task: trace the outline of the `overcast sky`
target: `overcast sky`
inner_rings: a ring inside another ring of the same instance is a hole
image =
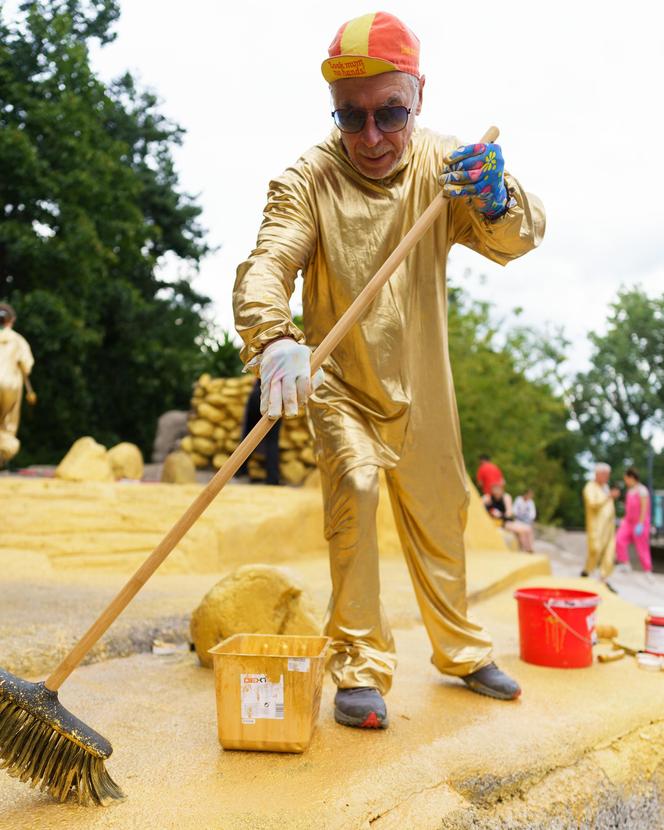
[[[518,305],[523,307],[522,323],[563,325],[575,348],[570,367],[582,367],[588,354],[587,331],[602,329],[608,305],[621,285],[640,284],[651,294],[664,292],[664,222],[663,151],[664,8],[660,2],[511,2],[395,2],[379,8],[400,16],[422,41],[421,70],[428,77],[420,124],[473,141],[492,123],[498,124],[507,168],[544,201],[549,222],[542,248],[503,269],[456,245],[451,254],[450,274],[460,276],[469,267],[475,276],[464,284],[475,297],[492,300],[501,314]],[[333,35],[344,20],[378,9],[365,3],[244,0],[238,3],[212,0],[124,0],[116,42],[93,53],[95,67],[106,80],[128,69],[162,98],[162,111],[187,129],[184,146],[176,155],[184,190],[198,194],[210,240],[221,249],[204,262],[196,286],[214,299],[216,320],[232,329],[230,301],[235,269],[254,244],[269,179],[326,135],[331,125],[328,89],[318,69]]]

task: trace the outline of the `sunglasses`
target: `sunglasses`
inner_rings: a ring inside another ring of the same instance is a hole
[[[401,106],[386,106],[372,110],[375,125],[382,133],[394,133],[404,129],[412,109]],[[352,108],[334,110],[331,114],[336,125],[343,133],[360,133],[365,126],[370,111]]]

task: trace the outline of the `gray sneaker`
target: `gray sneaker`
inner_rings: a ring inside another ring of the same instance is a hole
[[[382,729],[387,727],[388,721],[386,707],[383,697],[377,689],[368,687],[358,687],[354,688],[338,689],[335,698],[335,720],[342,725],[361,728],[367,728]]]
[[[472,691],[494,698],[502,700],[512,700],[518,698],[521,693],[521,689],[517,682],[504,673],[493,662],[472,673],[461,678]]]

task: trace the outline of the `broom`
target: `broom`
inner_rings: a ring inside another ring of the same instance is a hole
[[[267,434],[275,422],[264,415],[159,544],[51,675],[43,682],[28,682],[0,669],[0,767],[21,781],[46,791],[57,800],[64,801],[72,792],[81,804],[104,804],[125,796],[107,772],[104,761],[113,753],[110,743],[64,708],[58,699],[58,689],[133,598]],[[362,317],[377,294],[395,270],[443,211],[445,200],[441,191],[313,353],[311,364],[314,373],[358,320]],[[481,139],[482,143],[496,141],[498,129],[492,126]]]

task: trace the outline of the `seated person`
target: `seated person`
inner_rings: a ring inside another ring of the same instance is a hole
[[[483,496],[483,501],[489,514],[505,529],[511,532],[516,536],[520,550],[533,553],[534,535],[533,528],[529,525],[515,519],[513,512],[512,498],[505,490],[503,484],[494,484],[491,488],[490,494]]]
[[[533,489],[527,489],[524,493],[516,498],[514,502],[513,511],[514,515],[517,520],[529,525],[533,524],[537,515],[536,507],[534,501]]]

